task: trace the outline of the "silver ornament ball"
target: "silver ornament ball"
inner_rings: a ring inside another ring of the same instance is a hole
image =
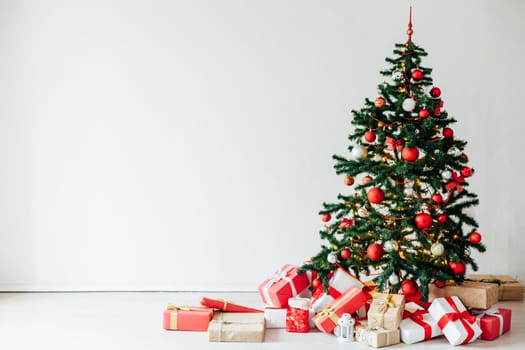
[[[399,283],[399,281],[400,281],[398,276],[394,274],[393,274],[389,276],[388,280],[391,285],[395,285]]]
[[[445,249],[443,245],[444,244],[438,243],[433,243],[431,246],[430,250],[432,254],[436,256],[440,256],[444,253]]]
[[[402,107],[404,111],[411,112],[415,109],[416,105],[416,101],[415,100],[411,98],[408,98],[404,100],[402,104]]]
[[[332,264],[336,263],[337,261],[337,256],[333,253],[329,253],[327,257],[327,261]]]
[[[388,240],[390,241],[386,241],[383,245],[383,247],[386,252],[390,252],[394,250],[397,250],[398,246],[398,245],[396,241]]]
[[[351,158],[354,160],[362,160],[366,159],[368,153],[367,148],[364,147],[360,145],[357,145],[353,147],[351,153]]]
[[[403,79],[403,73],[400,71],[394,71],[392,74],[392,79],[395,81],[402,81]]]
[[[447,180],[451,179],[452,175],[451,171],[447,170],[446,170],[444,171],[443,171],[441,175],[443,179]]]

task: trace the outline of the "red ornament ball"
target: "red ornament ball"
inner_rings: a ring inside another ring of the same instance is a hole
[[[419,290],[419,288],[417,284],[414,280],[408,279],[406,280],[404,280],[401,285],[401,289],[403,294],[408,296],[415,295]]]
[[[466,266],[464,262],[458,262],[450,261],[448,265],[454,274],[459,275],[463,274],[466,270]]]
[[[480,243],[482,238],[480,233],[475,231],[476,232],[472,232],[469,236],[469,240],[472,244],[476,244]]]
[[[320,217],[323,222],[329,222],[331,219],[331,215],[329,214],[321,214]]]
[[[426,109],[423,109],[419,111],[419,118],[424,119],[429,117],[430,116],[430,112]]]
[[[448,218],[446,214],[442,214],[437,218],[439,219],[437,219],[439,223],[444,223],[446,222]]]
[[[433,202],[437,203],[441,203],[443,199],[442,195],[438,193],[434,193],[436,194],[433,194],[431,198]]]
[[[339,226],[340,229],[346,229],[354,225],[355,225],[355,220],[351,219],[345,218],[344,217]]]
[[[414,69],[416,70],[413,70],[411,75],[414,80],[422,80],[424,75],[422,71],[418,69]]]
[[[375,141],[376,137],[376,136],[375,132],[371,131],[367,131],[364,135],[365,140],[370,143]]]
[[[402,150],[402,157],[405,161],[409,162],[413,162],[417,160],[419,156],[419,151],[417,147],[410,148],[406,147]]]
[[[445,128],[444,127],[443,132],[442,131],[444,137],[449,139],[453,137],[454,131],[453,133],[453,129],[449,128]]]
[[[375,107],[378,108],[383,108],[385,106],[386,102],[384,98],[382,97],[377,97],[374,102]]]
[[[440,117],[441,115],[441,109],[439,108],[435,108],[433,114],[436,117]]]
[[[344,179],[344,183],[349,186],[353,185],[355,181],[353,177],[349,176],[346,176]]]
[[[460,171],[461,176],[465,177],[469,177],[471,176],[473,172],[472,168],[468,167],[463,167]]]
[[[365,176],[362,180],[362,184],[364,185],[370,182],[371,180],[372,182],[372,177],[367,175],[368,176]]]
[[[435,98],[439,97],[441,94],[441,90],[437,87],[433,87],[430,91],[430,95]]]
[[[368,191],[368,195],[367,196],[370,203],[375,204],[381,203],[384,199],[385,195],[383,191],[379,188],[372,188]]]
[[[439,280],[436,280],[434,283],[436,287],[441,288],[445,287],[445,283]]]
[[[317,278],[313,280],[312,283],[312,287],[317,288],[321,286],[321,280],[318,278]]]
[[[415,216],[414,220],[416,224],[416,226],[420,229],[422,229],[430,227],[432,224],[432,218],[429,214],[425,213],[420,213]]]
[[[371,261],[379,261],[382,257],[384,253],[384,250],[382,245],[381,244],[373,243],[368,246],[367,250],[367,254]]]
[[[344,259],[348,259],[351,255],[351,253],[349,249],[346,248],[341,251],[341,258]]]

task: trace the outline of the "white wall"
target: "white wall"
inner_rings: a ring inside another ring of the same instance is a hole
[[[338,192],[347,190],[332,168],[331,154],[346,154],[350,110],[362,108],[364,97],[375,97],[380,74],[395,42],[404,42],[409,4],[414,5],[415,42],[430,52],[425,64],[434,68],[433,81],[442,88],[446,110],[457,118],[456,135],[469,142],[467,150],[476,173],[470,185],[482,202],[474,211],[489,250],[476,258],[484,273],[507,273],[524,279],[523,200],[523,97],[525,93],[522,60],[525,53],[524,1],[305,1],[234,1],[14,0],[0,2],[0,290],[81,290],[85,289],[194,290],[254,290],[258,283],[284,262],[299,263],[318,250],[320,221],[316,215],[323,201],[334,201]]]

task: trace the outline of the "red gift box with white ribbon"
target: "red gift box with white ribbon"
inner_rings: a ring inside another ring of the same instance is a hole
[[[480,338],[486,340],[493,340],[510,330],[511,326],[511,318],[512,310],[503,308],[491,308],[487,310],[472,310],[472,314],[477,317],[477,321],[481,329],[482,333]]]
[[[283,308],[287,306],[289,298],[296,296],[305,290],[310,284],[311,275],[306,273],[300,274],[298,272],[298,267],[289,264],[285,264],[271,277],[265,280],[258,286],[258,290],[263,302],[267,305],[278,308]]]

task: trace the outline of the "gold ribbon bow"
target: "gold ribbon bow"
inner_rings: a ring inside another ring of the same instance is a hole
[[[325,306],[318,315],[320,316],[318,317],[326,317],[330,318],[336,325],[338,323],[339,317],[335,314],[335,310],[334,308],[327,305],[325,305]]]
[[[379,317],[374,319],[376,323],[376,327],[383,327],[384,325],[384,315],[388,310],[390,308],[397,308],[398,306],[391,300],[392,296],[390,293],[383,298],[374,298],[373,303],[373,305],[377,306],[377,312],[379,313]]]

